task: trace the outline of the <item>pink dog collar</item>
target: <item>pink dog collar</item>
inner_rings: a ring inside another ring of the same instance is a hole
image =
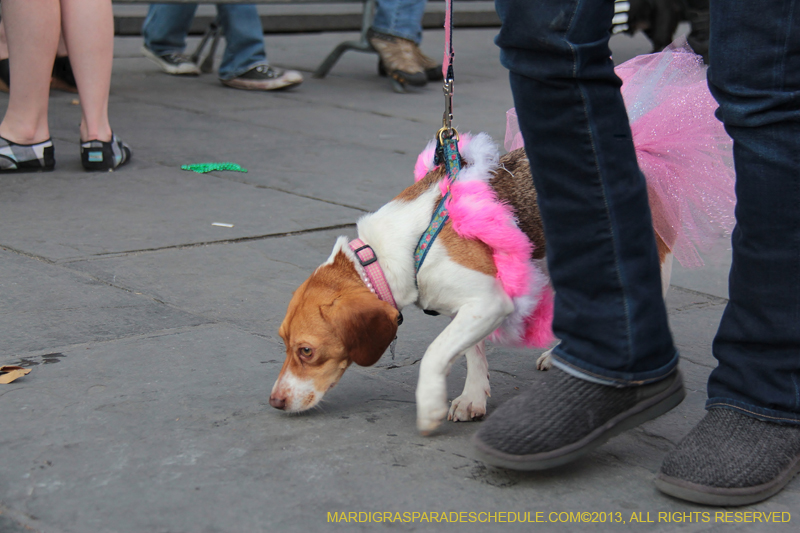
[[[349,247],[353,251],[362,267],[366,276],[366,280],[362,278],[364,282],[371,291],[376,294],[378,298],[388,303],[397,308],[396,303],[384,274],[379,264],[374,250],[360,239],[357,238],[349,243]]]

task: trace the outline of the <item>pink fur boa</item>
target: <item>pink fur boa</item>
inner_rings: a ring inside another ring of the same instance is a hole
[[[499,151],[486,133],[473,136],[466,134],[459,140],[459,151],[467,163],[453,184],[446,177],[440,184],[443,195],[450,185],[451,196],[447,207],[453,230],[462,237],[481,241],[490,247],[497,270],[497,280],[514,303],[515,309],[489,339],[502,344],[543,348],[548,347],[555,339],[552,332],[553,294],[548,277],[532,258],[533,244],[519,228],[512,208],[499,200],[489,183],[492,173],[498,167]],[[415,166],[415,181],[421,180],[433,168],[435,141],[432,141],[420,155]]]

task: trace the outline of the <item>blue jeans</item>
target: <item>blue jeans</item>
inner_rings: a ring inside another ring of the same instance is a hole
[[[372,24],[372,29],[378,32],[391,35],[409,40],[419,44],[422,38],[422,20],[427,0],[378,0],[376,12]]]
[[[720,363],[709,378],[707,407],[733,408],[760,419],[800,424],[800,21],[800,0],[712,0],[709,87],[720,105],[717,115],[734,141],[734,156],[737,178],[736,226],[732,236],[733,261],[729,279],[729,300],[713,345],[713,353]]]
[[[593,379],[625,384],[663,376],[677,363],[657,285],[658,275],[644,185],[633,154],[627,119],[609,57],[608,34],[613,8],[613,0],[496,0],[503,27],[497,39],[503,64],[510,69],[512,91],[534,176],[548,244],[548,262],[556,293],[554,329],[563,342],[555,351],[557,365]],[[709,378],[707,407],[735,408],[755,418],[800,424],[800,51],[800,0],[712,0],[709,87],[720,105],[718,115],[733,139],[738,196],[728,303],[712,348],[719,364]]]
[[[614,1],[608,0],[496,0],[496,6],[503,25],[495,41],[501,48],[501,62],[509,69],[512,92],[535,183],[546,236],[548,265],[555,292],[554,332],[562,341],[554,351],[554,362],[563,369],[593,381],[624,386],[661,380],[675,370],[678,358],[669,329],[661,289],[659,264],[644,177],[638,167],[630,128],[608,44]]]
[[[255,4],[217,4],[218,21],[226,40],[226,46],[218,73],[220,79],[226,80],[238,77],[256,66],[268,64],[263,37],[263,29]],[[187,36],[198,4],[151,4],[142,29],[145,47],[158,54],[176,52],[180,53],[185,49]]]

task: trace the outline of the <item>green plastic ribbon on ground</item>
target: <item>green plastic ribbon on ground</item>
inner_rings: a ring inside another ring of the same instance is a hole
[[[227,162],[220,162],[216,163],[202,163],[198,164],[182,165],[180,169],[201,173],[224,170],[240,172],[248,172],[248,170],[235,163]]]

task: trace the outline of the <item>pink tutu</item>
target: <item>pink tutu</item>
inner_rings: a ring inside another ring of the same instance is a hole
[[[629,118],[639,165],[646,178],[655,231],[671,249],[676,259],[685,267],[696,267],[704,264],[697,251],[707,251],[713,241],[730,233],[734,225],[735,177],[732,161],[732,141],[714,115],[717,105],[707,87],[706,70],[700,57],[694,54],[687,45],[673,45],[659,53],[639,56],[616,67],[615,72],[623,81],[622,92]],[[511,109],[507,114],[506,149],[510,151],[523,146],[515,110]]]

